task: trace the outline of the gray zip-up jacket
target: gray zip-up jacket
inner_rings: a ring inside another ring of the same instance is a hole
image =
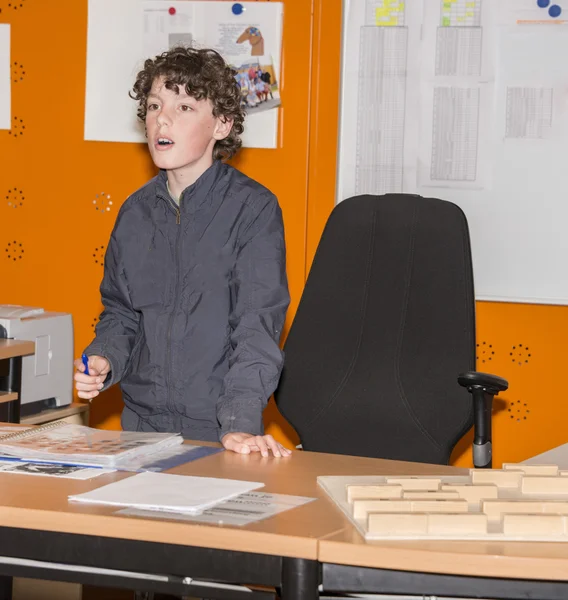
[[[96,338],[84,352],[108,358],[111,368],[104,389],[120,381],[125,405],[121,421],[124,430],[181,432],[185,438],[217,441],[227,432],[263,433],[262,411],[277,386],[284,358],[278,344],[289,302],[285,263],[285,245],[281,211],[275,196],[263,186],[221,161],[217,161],[182,194],[179,209],[167,191],[165,171],[160,173],[125,201],[121,208],[107,248],[101,294],[104,309],[96,328]]]

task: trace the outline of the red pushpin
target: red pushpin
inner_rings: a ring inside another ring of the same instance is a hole
[[[170,15],[175,15],[176,13],[176,8],[174,7],[170,7],[168,11]]]

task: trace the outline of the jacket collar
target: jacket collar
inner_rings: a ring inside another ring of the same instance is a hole
[[[179,208],[180,212],[194,213],[202,207],[202,205],[208,201],[210,193],[221,176],[223,172],[223,164],[221,160],[214,160],[213,164],[192,184],[183,190],[180,199],[180,204]],[[156,180],[156,195],[171,204],[173,200],[170,195],[167,188],[167,174],[165,170],[160,170]]]

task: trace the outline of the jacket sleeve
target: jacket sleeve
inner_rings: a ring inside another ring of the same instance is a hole
[[[118,244],[113,231],[105,256],[104,275],[100,288],[103,310],[96,328],[96,335],[94,341],[83,351],[88,355],[98,355],[107,358],[111,367],[111,371],[105,381],[103,390],[120,381],[125,371],[139,326],[139,316],[132,306],[120,257]]]
[[[286,257],[282,214],[276,198],[271,196],[249,228],[238,253],[231,284],[236,298],[230,319],[232,352],[229,362],[229,370],[225,377],[217,406],[217,417],[221,427],[220,438],[231,432],[242,432],[257,435],[264,433],[262,413],[270,397],[277,387],[283,365],[284,355],[279,346],[280,337],[290,299],[286,271]]]

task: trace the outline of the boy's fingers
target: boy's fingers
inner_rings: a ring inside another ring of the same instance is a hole
[[[81,360],[79,359],[78,359],[74,361],[74,365],[76,369],[82,372],[86,371],[85,370],[85,368]]]
[[[104,384],[98,383],[87,383],[77,382],[76,385],[76,389],[79,391],[93,391],[102,389],[103,385]]]
[[[251,438],[251,442],[258,447],[263,457],[267,457],[269,453],[268,450],[268,446],[263,436],[256,436],[255,438]]]
[[[85,399],[91,399],[99,395],[99,391],[86,392],[88,391],[79,391],[78,394],[79,397]]]
[[[237,441],[233,437],[228,437],[223,444],[226,449],[238,453],[243,454],[247,454],[251,452],[247,445]]]
[[[75,373],[74,378],[76,382],[95,384],[103,383],[105,379],[105,376],[88,375],[81,373]]]

